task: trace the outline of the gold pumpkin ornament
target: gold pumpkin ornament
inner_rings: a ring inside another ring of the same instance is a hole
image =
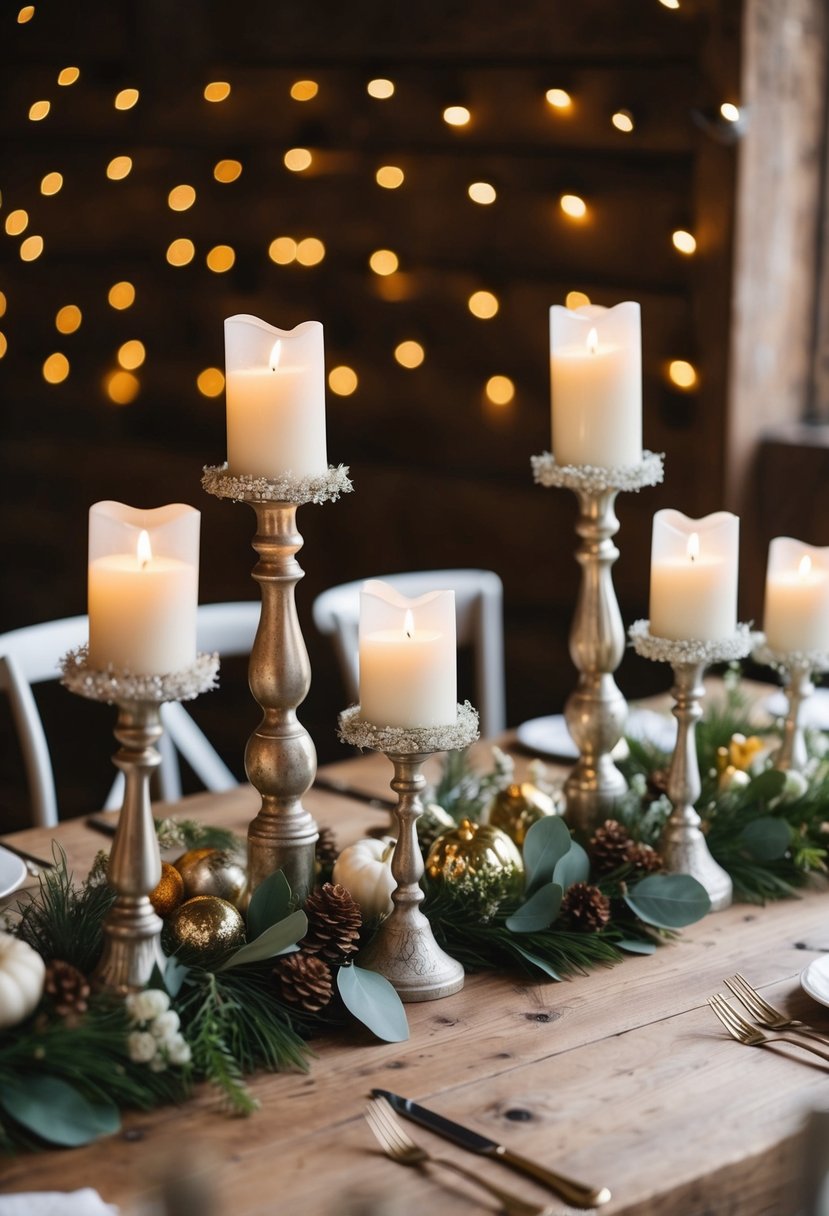
[[[150,894],[149,898],[156,913],[163,918],[169,916],[183,901],[185,897],[184,881],[181,874],[175,866],[167,862],[162,862],[161,868],[162,872],[159,883]]]
[[[504,831],[520,849],[527,833],[532,825],[542,818],[559,813],[553,798],[531,782],[511,783],[496,794],[490,806],[488,819],[490,824]]]
[[[240,946],[244,940],[244,924],[241,914],[231,903],[218,897],[205,895],[192,898],[183,903],[170,917],[168,925],[177,946],[183,946],[202,955],[209,955]]]
[[[523,889],[524,873],[523,860],[517,847],[505,832],[490,824],[477,824],[464,818],[457,827],[442,834],[434,843],[426,859],[425,868],[430,878],[448,885],[481,905],[494,904],[509,896],[519,896]]]
[[[176,863],[183,879],[184,895],[187,899],[202,895],[216,896],[238,906],[244,890],[246,879],[245,869],[231,852],[215,849],[194,850]]]

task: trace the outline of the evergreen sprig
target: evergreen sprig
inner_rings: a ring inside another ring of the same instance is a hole
[[[115,892],[105,883],[85,883],[76,886],[63,849],[55,843],[53,847],[54,867],[39,874],[39,890],[29,901],[18,904],[19,922],[14,931],[46,960],[59,959],[72,964],[85,974],[92,972],[101,952],[103,918],[115,900]]]

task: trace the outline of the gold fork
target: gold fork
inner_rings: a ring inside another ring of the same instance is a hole
[[[757,1023],[769,1029],[782,1030],[788,1029],[795,1030],[798,1034],[807,1035],[827,1046],[828,1038],[799,1019],[790,1018],[767,1002],[748,982],[741,974],[737,973],[732,977],[723,981],[728,988],[742,1003]]]
[[[732,1008],[720,993],[708,998],[708,1002],[715,1014],[731,1036],[743,1045],[764,1046],[779,1042],[793,1045],[816,1055],[829,1063],[829,1054],[812,1045],[787,1035],[768,1035],[748,1022]]]
[[[502,1190],[479,1175],[447,1158],[433,1156],[409,1137],[386,1099],[379,1097],[371,1100],[364,1113],[368,1124],[385,1154],[397,1163],[419,1169],[427,1174],[429,1165],[438,1165],[456,1172],[485,1190],[498,1200],[506,1216],[550,1216],[552,1208],[546,1205],[542,1206],[524,1201]]]

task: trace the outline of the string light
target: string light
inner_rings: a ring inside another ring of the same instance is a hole
[[[286,265],[296,260],[297,252],[297,243],[293,238],[285,236],[274,238],[269,247],[269,256],[274,263],[281,265]]]
[[[71,334],[75,332],[79,329],[82,322],[82,313],[80,308],[75,305],[65,305],[59,309],[56,315],[55,324],[58,331],[64,334]]]
[[[394,352],[394,356],[397,362],[406,369],[413,369],[419,367],[423,362],[425,358],[425,352],[423,346],[419,343],[413,340],[405,340],[397,345]]]
[[[129,156],[124,155],[113,158],[108,165],[106,171],[106,176],[111,180],[122,180],[128,176],[132,169],[133,162]]]
[[[5,222],[5,230],[8,235],[13,236],[19,235],[27,228],[29,221],[29,217],[27,212],[23,209],[17,209],[10,212],[7,216]]]
[[[572,219],[581,219],[585,217],[587,212],[587,206],[584,200],[579,196],[572,194],[566,194],[561,196],[559,203],[561,210]]]
[[[468,307],[472,315],[480,319],[489,319],[495,316],[499,309],[499,302],[497,298],[492,292],[485,290],[480,290],[473,293],[468,300]]]
[[[146,356],[146,351],[143,343],[137,339],[132,339],[123,343],[119,348],[117,354],[117,361],[122,368],[132,372],[144,363]]]
[[[69,86],[77,82],[80,76],[80,71],[78,67],[74,66],[70,66],[62,69],[59,73],[57,79],[58,86]]]
[[[633,131],[634,127],[634,121],[632,113],[626,109],[621,109],[613,114],[611,121],[613,126],[618,130],[624,133],[629,133]]]
[[[351,396],[356,390],[358,386],[358,377],[354,369],[346,365],[341,365],[331,369],[328,378],[328,384],[331,391],[340,396]]]
[[[137,377],[131,372],[123,370],[115,370],[108,374],[104,383],[105,391],[113,403],[119,405],[128,405],[137,397],[140,387],[140,383]]]
[[[63,175],[55,171],[46,174],[41,180],[40,189],[41,193],[45,196],[51,196],[57,194],[61,189],[63,185]]]
[[[28,116],[31,121],[40,121],[46,118],[50,111],[51,107],[51,103],[47,100],[39,100],[32,104],[29,110]]]
[[[129,110],[135,106],[139,98],[139,89],[130,87],[120,90],[117,94],[114,100],[114,106],[116,110],[123,111]]]
[[[482,205],[491,205],[496,199],[497,193],[493,185],[487,182],[472,182],[468,188],[468,194],[471,200],[476,203]]]
[[[196,190],[190,185],[183,184],[173,188],[168,195],[168,205],[172,210],[181,212],[187,210],[195,203],[196,197]]]
[[[319,90],[319,86],[317,82],[313,80],[298,80],[292,84],[290,91],[290,95],[293,100],[303,102],[308,101],[317,96]]]
[[[7,298],[4,292],[0,292],[0,317],[5,316],[7,309]]]
[[[65,355],[58,352],[49,355],[44,362],[42,369],[43,378],[47,383],[54,384],[58,384],[64,381],[68,377],[70,369],[69,361]]]
[[[8,346],[7,340],[4,334],[0,331],[0,358],[3,358],[7,352]]]
[[[202,370],[199,374],[196,381],[197,387],[200,393],[204,396],[210,398],[215,398],[221,394],[225,385],[225,379],[224,375],[220,369],[213,367],[209,367]]]
[[[467,125],[471,119],[471,112],[467,107],[458,105],[452,105],[445,108],[443,112],[443,118],[446,123],[451,126],[460,127]]]
[[[366,86],[368,94],[373,98],[383,100],[390,98],[395,93],[395,85],[391,80],[384,78],[376,78],[369,81]]]
[[[135,289],[132,283],[128,281],[120,281],[113,285],[108,292],[108,303],[112,308],[120,311],[131,307],[135,300]]]
[[[734,123],[740,120],[740,110],[734,103],[726,102],[720,106],[720,114],[727,122]]]
[[[242,165],[240,161],[233,159],[225,159],[218,161],[214,168],[214,178],[221,183],[229,183],[238,179],[242,172]]]
[[[380,249],[373,252],[369,259],[369,264],[371,269],[374,273],[383,276],[393,275],[397,270],[399,266],[399,260],[397,256],[393,251],[386,249]]]
[[[689,232],[685,230],[675,230],[672,235],[672,242],[675,248],[680,252],[686,255],[691,255],[696,251],[697,243],[695,237]]]
[[[205,100],[215,103],[221,102],[227,99],[231,91],[231,86],[228,82],[220,81],[216,81],[208,84],[204,90],[204,96]]]
[[[684,360],[672,360],[668,367],[669,380],[677,387],[686,390],[694,388],[698,381],[697,371],[691,363]]]
[[[166,254],[166,258],[169,264],[178,267],[188,264],[192,261],[195,255],[195,247],[193,242],[188,238],[177,238],[172,241],[168,247]]]
[[[573,310],[590,305],[591,301],[589,295],[577,290],[573,290],[568,292],[565,298],[565,304],[568,309]]]
[[[571,96],[566,90],[559,88],[552,88],[546,91],[545,98],[549,105],[555,109],[564,110],[571,108],[572,104],[572,100]]]
[[[42,254],[44,246],[43,238],[38,235],[31,235],[22,241],[19,251],[21,259],[28,262],[36,260]]]
[[[231,269],[235,262],[236,257],[235,252],[231,246],[219,244],[213,247],[206,256],[206,263],[209,269],[216,273],[223,273]]]
[[[284,155],[283,162],[286,168],[293,172],[300,172],[309,168],[312,163],[313,157],[310,149],[297,147],[288,150]]]
[[[17,23],[22,24],[28,23],[33,18],[35,11],[35,5],[27,5],[20,9],[17,16]]]
[[[308,266],[313,266],[322,261],[325,256],[325,247],[323,242],[317,238],[313,237],[308,237],[299,241],[296,247],[296,259],[301,265]]]
[[[403,170],[396,166],[387,165],[381,167],[376,171],[375,178],[378,185],[387,189],[396,189],[402,185],[405,177]]]
[[[494,375],[486,381],[485,393],[488,400],[493,404],[501,406],[508,404],[513,400],[515,393],[515,387],[513,382],[509,377],[502,375]]]

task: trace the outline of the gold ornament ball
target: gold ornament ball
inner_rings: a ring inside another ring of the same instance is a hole
[[[173,864],[184,879],[189,868],[211,854],[218,851],[215,847],[200,847],[189,850],[176,859]]]
[[[457,827],[442,834],[434,843],[426,859],[425,868],[431,878],[456,887],[462,893],[485,900],[497,899],[520,894],[523,888],[524,865],[521,855],[515,844],[505,832],[489,824],[481,825],[464,818]]]
[[[238,910],[226,900],[213,896],[204,895],[188,899],[170,917],[168,925],[177,946],[183,946],[204,955],[235,948],[244,942],[244,922]]]
[[[495,796],[489,810],[489,823],[505,832],[519,848],[522,846],[529,828],[540,819],[557,813],[556,805],[551,797],[530,781],[519,784],[515,783],[509,785]]]
[[[150,894],[149,898],[156,913],[163,918],[169,916],[183,901],[185,897],[184,881],[180,873],[173,864],[162,862],[161,867],[161,877],[159,883]]]
[[[191,857],[190,861],[183,865],[184,859],[177,863],[182,875],[186,899],[202,895],[216,896],[237,906],[244,890],[246,879],[245,869],[232,853],[223,850],[211,849],[209,850],[193,850],[191,854],[185,854],[185,858]]]

